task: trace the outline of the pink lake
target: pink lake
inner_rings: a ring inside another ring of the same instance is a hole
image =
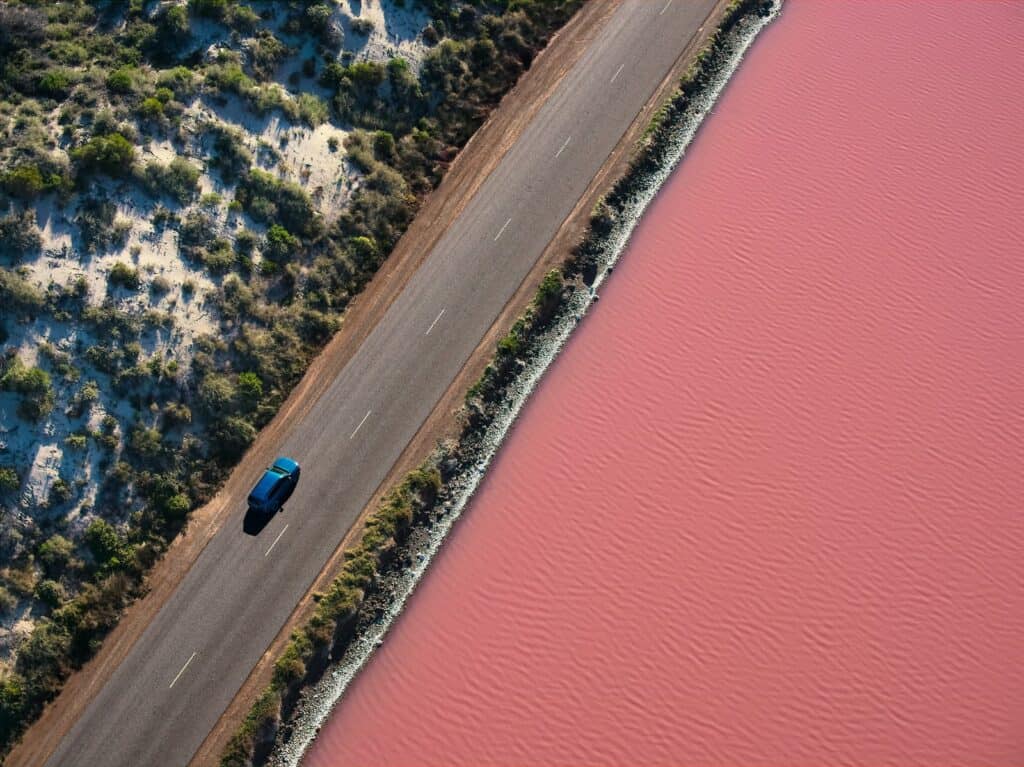
[[[386,641],[351,686],[305,761],[306,765],[828,764],[1007,765],[1024,763],[1024,97],[1024,2],[788,1],[781,16],[756,42],[681,165],[651,206],[602,296],[531,399],[476,497]]]

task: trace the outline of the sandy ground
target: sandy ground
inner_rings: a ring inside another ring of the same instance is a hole
[[[532,68],[461,153],[438,190],[429,197],[419,215],[379,273],[349,309],[344,326],[318,358],[215,499],[194,514],[187,532],[177,539],[148,578],[149,594],[129,608],[96,657],[70,679],[64,690],[8,757],[7,765],[40,765],[129,649],[136,638],[167,599],[227,514],[225,498],[244,491],[249,477],[272,458],[272,447],[304,416],[344,365],[441,236],[615,9],[622,0],[590,0],[537,59]],[[464,368],[381,485],[382,491],[421,461],[438,441],[452,435],[459,426],[455,417],[467,387],[475,381],[491,356],[496,341],[530,301],[545,271],[563,260],[583,232],[595,201],[625,169],[633,148],[653,114],[699,47],[694,41],[681,56],[676,67],[616,149],[564,225]],[[279,654],[294,627],[310,614],[314,605],[309,595],[298,607],[192,761],[193,765],[215,765],[225,742],[247,712],[252,700],[269,680],[273,659]],[[358,526],[350,532],[309,592],[321,591],[339,569],[344,548],[358,531]],[[361,4],[364,10],[376,4],[368,1]]]
[[[145,354],[160,353],[177,360],[182,370],[187,370],[195,337],[220,332],[218,320],[205,301],[220,282],[179,257],[175,231],[156,231],[149,221],[157,202],[136,188],[100,181],[94,190],[105,193],[118,204],[117,219],[131,226],[125,245],[95,256],[79,256],[74,219],[78,198],[62,207],[51,197],[37,205],[37,220],[44,242],[41,256],[25,263],[30,281],[44,290],[50,284],[66,286],[83,277],[89,286],[89,303],[95,306],[112,296],[120,309],[143,311],[152,307],[171,314],[175,327],[169,332],[157,331],[144,345]],[[193,100],[183,119],[183,135],[191,136],[182,152],[166,139],[148,140],[139,152],[140,163],[167,162],[181,155],[202,166],[201,155],[209,151],[204,131],[209,123],[223,122],[241,129],[258,165],[305,188],[328,219],[342,209],[359,177],[344,153],[345,130],[328,122],[314,128],[289,122],[278,110],[261,116],[254,113],[236,96],[213,101],[205,96]],[[23,471],[20,510],[38,519],[52,484],[61,476],[81,481],[82,489],[69,504],[73,519],[95,498],[97,474],[77,464],[66,465],[62,440],[85,423],[60,418],[75,387],[58,385],[55,413],[37,428],[30,428],[13,417],[14,397],[0,394],[0,411],[15,428],[0,428],[0,455]],[[417,67],[428,49],[420,35],[430,18],[412,3],[402,7],[391,0],[345,0],[335,6],[332,20],[345,35],[339,58],[382,60],[401,55]],[[36,364],[38,345],[45,340],[65,350],[98,342],[91,333],[70,323],[36,323],[12,326],[7,346],[13,347],[26,365]],[[227,212],[234,190],[204,169],[199,182],[201,194],[217,193],[223,203],[206,211],[215,217],[220,235],[232,240],[243,227],[261,234],[267,227],[243,214]],[[107,287],[110,268],[119,261],[140,269],[145,287],[133,295]],[[285,83],[311,52],[301,48],[282,65],[276,79],[289,99],[295,94]],[[200,45],[208,48],[225,37],[222,26],[199,20],[192,27]],[[132,418],[108,392],[102,392],[96,422],[105,412]],[[167,292],[157,296],[146,289],[157,276],[171,285]],[[374,27],[365,35],[351,29],[354,19],[368,20]],[[301,90],[327,96],[313,80],[301,80]],[[15,644],[0,627],[0,657]],[[199,207],[197,203],[183,207],[161,201],[180,214]],[[270,25],[280,27],[287,15],[279,12]],[[188,296],[181,288],[186,281],[195,287]],[[61,128],[52,119],[49,125],[56,135]],[[256,4],[274,11],[275,3]]]

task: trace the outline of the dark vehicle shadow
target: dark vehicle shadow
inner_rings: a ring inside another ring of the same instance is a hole
[[[259,535],[269,522],[270,522],[274,515],[262,512],[249,508],[243,520],[243,532],[249,535],[255,536]]]

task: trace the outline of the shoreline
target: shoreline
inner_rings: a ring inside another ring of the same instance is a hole
[[[388,552],[388,561],[345,632],[350,638],[334,645],[341,657],[332,657],[318,682],[283,693],[292,702],[283,706],[287,713],[265,737],[254,763],[297,766],[350,683],[383,639],[475,491],[525,402],[597,297],[597,291],[622,254],[641,215],[683,157],[700,125],[759,32],[778,15],[782,4],[745,0],[732,4],[714,36],[657,113],[629,167],[595,209],[586,236],[563,267],[565,282],[559,281],[556,306],[547,305],[553,294],[542,287],[531,309],[517,322],[511,334],[524,346],[505,360],[499,352],[468,396],[463,414],[465,425],[458,440],[435,451],[428,464],[440,468],[444,481],[435,501],[421,508],[402,542]]]

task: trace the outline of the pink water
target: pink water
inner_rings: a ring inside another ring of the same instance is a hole
[[[756,43],[684,161],[648,213],[597,305],[530,401],[478,495],[382,648],[357,678],[306,760],[306,765],[803,764],[1024,764],[1024,97],[1024,3],[788,1],[781,18]]]

